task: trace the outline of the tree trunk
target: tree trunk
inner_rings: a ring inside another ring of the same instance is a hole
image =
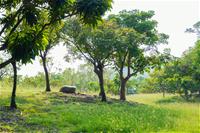
[[[163,99],[165,96],[165,89],[164,88],[162,89],[163,93]]]
[[[42,58],[43,66],[45,74],[46,88],[46,92],[50,92],[51,91],[50,86],[49,75],[48,70],[46,64],[46,57],[44,57]]]
[[[126,89],[125,90],[126,84],[126,80],[125,80],[121,78],[120,81],[120,100],[125,101],[126,99],[125,91]]]
[[[98,75],[99,81],[100,90],[100,94],[102,98],[101,100],[102,102],[106,102],[107,101],[105,92],[104,87],[104,82],[103,75],[103,71],[100,71]]]
[[[186,100],[190,99],[189,98],[188,94],[188,90],[186,89],[184,89],[184,92]]]
[[[104,88],[104,82],[103,73],[103,69],[102,65],[97,65],[99,66],[94,65],[94,71],[97,75],[99,80],[100,91],[99,95],[100,95],[102,99],[101,100],[102,102],[106,102],[107,100]]]
[[[15,99],[16,95],[17,81],[17,71],[16,62],[14,62],[16,61],[12,62],[13,70],[14,73],[13,78],[13,88],[11,98],[10,109],[14,110],[14,109],[18,108],[17,107]]]
[[[198,92],[198,97],[200,97],[200,89]]]
[[[99,96],[102,96],[102,91],[101,90],[103,89],[100,89]]]

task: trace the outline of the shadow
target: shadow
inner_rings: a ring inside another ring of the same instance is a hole
[[[96,96],[94,96],[83,94],[78,93],[76,94],[67,94],[59,92],[52,92],[54,93],[50,93],[49,92],[48,97],[50,100],[52,104],[66,103],[75,102],[91,103],[96,103],[100,101],[100,98]]]
[[[13,110],[11,110],[9,106],[0,106],[0,123],[1,127],[0,128],[0,132],[8,132],[12,131],[8,128],[7,128],[8,126],[7,125],[11,126],[17,124],[15,123],[19,123],[23,121],[24,121],[24,119],[22,115],[22,113],[19,109]]]
[[[73,103],[77,103],[81,102],[79,103],[100,104],[107,104],[119,106],[118,104],[122,104],[130,106],[131,106],[146,105],[144,104],[135,102],[127,101],[122,101],[118,99],[114,98],[111,98],[107,97],[107,102],[103,102],[101,101],[101,97],[96,95],[91,95],[76,93],[78,94],[67,94],[59,92],[48,93],[48,97],[50,100],[52,105],[55,105],[63,103],[64,104]]]
[[[169,115],[174,118],[176,114],[167,110],[155,108],[153,106],[127,101],[121,101],[115,98],[107,98],[108,102],[101,102],[101,98],[96,95],[89,95],[77,93],[78,94],[66,94],[59,92],[52,92],[48,93],[44,93],[44,98],[42,97],[39,98],[40,101],[33,101],[28,99],[35,99],[35,97],[27,99],[25,99],[29,97],[18,97],[18,102],[25,104],[22,108],[11,112],[7,106],[0,108],[0,132],[30,132],[34,131],[43,132],[61,132],[62,128],[66,127],[65,122],[70,128],[71,132],[75,131],[82,132],[89,132],[88,127],[97,132],[106,131],[104,132],[110,131],[113,123],[108,121],[106,118],[111,118],[118,122],[124,123],[127,119],[131,119],[131,123],[133,123],[128,130],[125,125],[120,128],[115,130],[114,132],[120,132],[122,128],[124,132],[132,132],[132,127],[136,126],[134,124],[136,120],[138,125],[144,125],[148,127],[150,122],[152,126],[159,124],[159,126],[153,127],[153,130],[158,130],[161,128],[166,128],[166,122],[170,123],[168,128],[174,127],[173,121],[167,119]],[[86,123],[87,125],[86,129],[84,126],[87,119],[92,121],[90,123]],[[81,104],[77,104],[77,106],[71,105],[69,104],[75,104],[81,102]],[[75,128],[78,124],[82,128]],[[145,129],[145,127],[138,127],[142,129],[140,130]],[[98,119],[102,120],[104,122],[99,122]],[[101,124],[105,122],[108,125]],[[39,92],[37,96],[41,96]],[[77,110],[71,110],[76,108]],[[72,109],[68,108],[73,107]],[[155,116],[157,117],[150,117]]]

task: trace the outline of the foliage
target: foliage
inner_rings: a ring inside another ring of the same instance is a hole
[[[64,30],[63,28],[63,32],[65,35],[64,41],[68,44],[72,43],[73,44],[72,48],[71,48],[74,53],[74,54],[78,54],[83,57],[88,61],[93,64],[98,64],[96,63],[101,62],[101,64],[105,65],[108,63],[107,61],[110,56],[112,52],[112,45],[115,45],[116,41],[115,31],[114,30],[116,29],[116,25],[113,23],[106,21],[105,20],[101,23],[95,28],[90,27],[82,25],[78,20],[78,19],[75,18],[70,20],[66,23]]]
[[[162,43],[166,43],[166,38],[167,40],[168,36],[162,33],[158,33],[156,29],[157,22],[155,20],[151,20],[155,12],[151,11],[146,12],[137,10],[129,11],[124,11],[126,10],[122,11],[117,15],[111,15],[110,14],[109,19],[115,22],[118,22],[116,23],[122,27],[118,30],[118,45],[116,45],[116,51],[114,55],[115,61],[114,59],[115,65],[118,69],[122,68],[127,67],[128,71],[132,70],[132,72],[128,73],[127,77],[129,77],[136,74],[145,70],[144,68],[149,65],[153,65],[154,64],[150,64],[151,60],[152,59],[146,55],[147,51],[152,52],[154,52],[155,49],[158,44]]]
[[[160,59],[159,56],[159,52],[155,49],[157,49],[157,45],[163,43],[167,43],[166,39],[167,41],[168,36],[162,33],[158,33],[157,28],[156,30],[157,23],[156,21],[152,19],[154,12],[152,11],[148,11],[148,12],[136,10],[128,11],[124,10],[119,13],[120,14],[114,15],[110,15],[108,18],[109,20],[114,22],[118,24],[120,26],[117,30],[117,45],[114,45],[114,51],[111,59],[112,59],[115,68],[119,75],[121,88],[120,91],[120,98],[121,100],[125,100],[125,92],[126,84],[129,79],[134,76],[137,76],[137,74],[143,73],[149,69],[158,65],[161,63],[158,59]]]
[[[34,0],[30,1],[18,0],[2,0],[0,3],[0,8],[3,12],[0,19],[1,30],[0,32],[1,44],[0,50],[8,50],[16,61],[22,61],[22,63],[26,63],[35,58],[39,54],[38,50],[43,50],[45,46],[48,42],[45,36],[45,31],[47,27],[52,26],[56,26],[52,24],[54,24],[63,19],[74,15],[78,15],[84,23],[90,24],[95,26],[100,19],[101,21],[101,16],[108,10],[111,8],[112,0],[108,0],[92,1],[89,2],[84,0],[58,0],[54,1],[50,0]],[[43,12],[46,12],[46,19],[43,19]]]
[[[113,52],[113,46],[116,45],[117,36],[115,30],[118,27],[113,23],[105,20],[101,23],[95,28],[90,27],[82,25],[78,20],[79,19],[75,18],[70,20],[66,23],[64,30],[63,28],[64,38],[67,44],[71,44],[70,48],[74,55],[79,56],[85,58],[88,62],[92,64],[94,68],[94,72],[97,74],[99,81],[100,90],[100,94],[102,97],[102,101],[106,101],[106,97],[104,89],[104,68],[110,63],[109,60]]]
[[[10,76],[12,71],[11,68],[11,66],[7,66],[1,69],[0,70],[0,80],[1,80],[5,77]],[[1,64],[4,60],[4,57],[6,56],[0,56],[0,62]]]
[[[193,26],[193,28],[190,28],[186,29],[186,32],[191,33],[195,33],[197,35],[198,41],[200,38],[200,21],[196,22]]]
[[[197,41],[195,46],[184,52],[183,56],[180,58],[170,62],[163,67],[159,70],[155,70],[151,75],[150,73],[150,77],[146,79],[147,82],[145,88],[150,91],[151,89],[151,92],[160,92],[163,88],[166,92],[171,93],[179,93],[180,95],[184,94],[186,99],[187,99],[194,94],[200,93],[199,92],[199,84],[200,82],[199,77],[200,75],[199,70],[200,66],[199,57],[200,41]]]

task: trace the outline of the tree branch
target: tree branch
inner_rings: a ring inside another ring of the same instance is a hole
[[[10,58],[10,59],[0,64],[0,69],[4,68],[6,66],[11,63],[12,63],[13,59],[14,58]]]
[[[12,19],[15,19],[19,13],[22,9],[22,5],[16,12],[14,16],[13,15]],[[0,37],[6,28],[7,28],[8,24],[6,23],[3,27],[1,31],[0,32]],[[16,28],[15,27],[15,29],[16,29]]]
[[[5,50],[7,47],[9,39],[8,39],[11,35],[16,29],[22,21],[24,17],[22,17],[22,18],[18,20],[18,21],[14,26],[9,33],[5,42],[0,48],[0,51]]]

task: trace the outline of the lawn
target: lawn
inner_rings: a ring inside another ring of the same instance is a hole
[[[128,96],[128,102],[121,102],[115,99],[109,98],[107,103],[101,103],[99,98],[95,96],[78,94],[79,95],[68,95],[56,92],[59,90],[55,89],[50,93],[46,93],[41,90],[43,89],[18,88],[17,95],[18,110],[14,111],[9,111],[6,106],[8,106],[10,93],[9,89],[1,89],[0,98],[0,132],[50,132],[54,133],[59,132],[63,133],[70,132],[119,132],[124,133],[129,132],[138,133],[161,132],[175,132],[186,133],[190,132],[197,133],[199,128],[199,106],[198,102],[186,102],[172,95],[165,98],[157,94],[139,94],[132,96]]]

